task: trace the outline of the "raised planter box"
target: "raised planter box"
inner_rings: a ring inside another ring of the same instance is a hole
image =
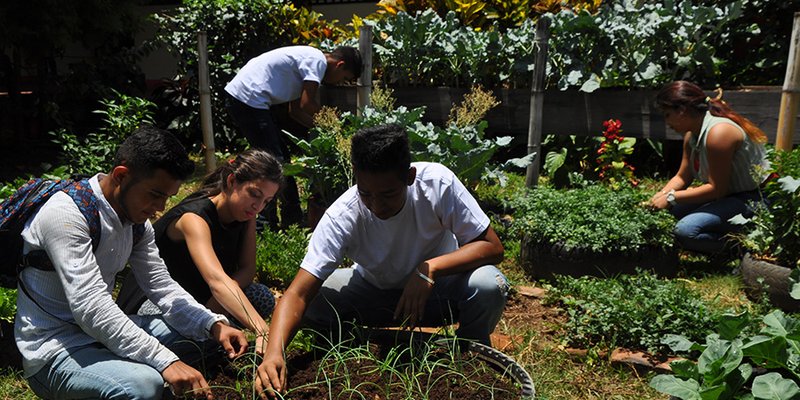
[[[532,241],[527,235],[522,239],[520,259],[523,268],[530,277],[537,279],[550,279],[557,275],[566,275],[575,277],[588,276],[608,277],[623,274],[635,274],[637,269],[648,270],[665,277],[674,277],[678,266],[678,256],[676,248],[666,249],[654,247],[643,248],[637,251],[621,252],[595,252],[588,249],[575,248],[567,249],[562,243],[549,244]]]
[[[655,90],[631,90],[601,89],[589,94],[573,89],[568,91],[548,90],[544,93],[543,134],[599,136],[602,128],[602,122],[611,118],[618,119],[622,122],[625,136],[669,140],[682,140],[681,135],[667,127],[663,115],[654,107]],[[750,119],[766,133],[771,143],[775,141],[782,88],[775,86],[764,87],[752,87],[741,90],[724,91],[724,99],[738,112]],[[489,123],[488,132],[527,138],[529,119],[530,89],[508,89],[500,88],[493,91],[502,104],[488,112],[486,119]],[[465,88],[435,87],[406,87],[393,89],[397,105],[412,107],[426,106],[425,120],[439,125],[447,121],[451,107],[460,102],[469,90]],[[335,87],[323,87],[320,91],[321,104],[333,106],[346,111],[356,111],[356,87],[339,86]],[[797,123],[793,142],[800,145],[800,123]]]

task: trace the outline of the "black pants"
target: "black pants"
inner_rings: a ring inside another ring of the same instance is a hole
[[[251,147],[266,150],[285,163],[290,161],[290,156],[289,148],[276,121],[273,111],[253,108],[232,97],[230,94],[226,94],[226,108],[237,127],[239,133],[244,135]],[[281,213],[279,222],[275,202],[271,202],[262,213],[272,228],[285,227],[294,224],[299,224],[303,222],[303,213],[301,209],[299,195],[295,178],[287,176],[284,187],[279,197]]]

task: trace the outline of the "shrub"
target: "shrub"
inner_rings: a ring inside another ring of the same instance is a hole
[[[625,275],[615,278],[602,279],[591,277],[576,278],[565,276],[558,277],[554,285],[548,288],[546,304],[557,304],[564,309],[568,317],[563,338],[567,345],[582,348],[600,347],[613,348],[618,346],[665,354],[669,348],[660,341],[665,334],[681,334],[694,340],[700,340],[713,330],[718,314],[679,281],[660,279],[649,273],[642,273],[638,275]]]
[[[549,81],[560,88],[577,87],[590,92],[599,87],[659,87],[672,80],[685,79],[710,85],[720,79],[720,67],[726,56],[716,54],[715,46],[725,40],[724,27],[740,16],[742,0],[736,0],[712,5],[696,5],[692,2],[635,2],[626,0],[604,3],[598,13],[563,11],[554,16],[549,56],[550,72]]]
[[[154,124],[153,117],[155,109],[154,103],[144,99],[127,95],[114,91],[115,97],[101,101],[104,109],[96,110],[95,113],[104,115],[104,126],[100,128],[100,132],[88,134],[82,141],[76,134],[63,129],[49,133],[54,137],[53,141],[59,145],[62,150],[61,160],[67,174],[93,174],[110,169],[117,148],[131,133],[144,124]]]
[[[266,228],[257,239],[256,263],[257,267],[257,281],[266,284],[273,284],[280,288],[286,288],[295,277],[307,249],[311,232],[307,229],[294,225],[282,231],[276,233]]]
[[[478,31],[462,25],[453,11],[441,17],[432,10],[427,10],[412,16],[403,12],[374,22],[374,60],[380,71],[380,79],[387,84],[402,86],[443,86],[466,87],[477,84],[492,87],[504,84],[524,86],[530,83],[533,60],[533,41],[535,26],[531,20],[527,20],[517,28],[510,29],[503,35],[496,30]]]
[[[527,166],[533,155],[509,160],[499,165],[491,165],[490,160],[497,150],[510,144],[512,137],[484,138],[484,132],[488,124],[483,118],[486,111],[495,103],[491,94],[476,87],[466,98],[463,104],[455,107],[452,115],[455,120],[443,128],[422,121],[425,109],[421,107],[410,110],[403,106],[394,108],[391,93],[384,90],[374,91],[379,106],[364,108],[359,116],[345,111],[337,121],[333,110],[327,109],[318,115],[316,127],[311,130],[312,140],[299,139],[289,134],[290,139],[302,150],[302,154],[285,167],[286,174],[306,177],[309,181],[308,193],[319,193],[328,204],[344,192],[352,182],[349,163],[349,139],[359,129],[385,124],[396,124],[406,127],[408,131],[412,161],[431,161],[438,162],[448,167],[468,186],[473,186],[480,182],[496,181],[505,184],[505,169]]]
[[[641,205],[648,198],[648,194],[635,189],[625,188],[616,191],[600,184],[579,189],[559,190],[542,186],[509,200],[509,208],[516,210],[515,229],[530,236],[532,241],[550,244],[562,243],[568,248],[584,248],[594,251],[622,252],[640,249],[647,246],[654,246],[662,248],[671,248],[674,243],[672,232],[675,220],[666,210],[652,211]]]

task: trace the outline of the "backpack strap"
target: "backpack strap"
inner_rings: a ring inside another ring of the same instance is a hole
[[[90,236],[92,244],[92,249],[94,252],[99,244],[101,233],[101,226],[97,198],[94,194],[88,179],[83,179],[74,182],[62,190],[71,197],[87,221]]]
[[[76,181],[61,181],[62,188],[59,189],[71,197],[86,220],[88,224],[92,247],[92,251],[96,250],[100,240],[101,232],[101,225],[97,200],[87,178]],[[30,266],[41,270],[52,271],[53,267],[52,263],[47,254],[44,250],[36,250],[22,256],[20,268]]]

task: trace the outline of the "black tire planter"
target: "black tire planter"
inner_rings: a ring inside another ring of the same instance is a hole
[[[493,367],[499,372],[511,378],[520,388],[520,400],[531,400],[535,398],[535,386],[529,373],[517,362],[510,356],[490,346],[471,341],[456,341],[453,337],[449,337],[422,332],[411,332],[403,330],[369,329],[361,340],[373,338],[388,338],[397,343],[408,343],[413,340],[418,343],[429,342],[444,348],[449,348],[455,344],[461,346],[461,351],[467,351]]]
[[[789,294],[790,288],[790,283],[789,276],[792,271],[792,269],[753,258],[748,252],[741,260],[740,270],[749,295],[754,298],[758,298],[766,291],[772,304],[784,310],[793,312],[800,311],[800,300],[793,299]],[[763,282],[759,282],[762,278]]]
[[[575,277],[586,276],[593,276],[606,277],[622,274],[635,274],[637,269],[648,270],[665,277],[674,277],[678,266],[678,253],[676,247],[664,248],[653,246],[644,247],[637,250],[622,252],[607,251],[599,252],[584,248],[568,248],[562,243],[549,244],[531,240],[529,236],[525,235],[522,240],[520,257],[523,268],[529,276],[535,279],[550,279],[557,275],[566,275]]]
[[[484,361],[495,366],[499,370],[509,375],[520,387],[520,399],[526,400],[535,398],[535,388],[532,379],[527,371],[511,357],[500,351],[489,346],[475,342],[469,342],[467,350],[471,352]],[[441,339],[441,341],[446,341],[449,339]]]

